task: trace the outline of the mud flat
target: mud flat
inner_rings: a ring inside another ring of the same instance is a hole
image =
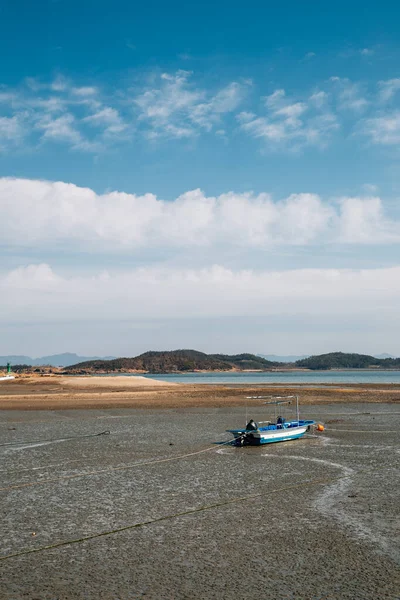
[[[133,599],[141,598],[174,600],[272,598],[377,600],[399,598],[399,558],[398,485],[400,406],[395,403],[332,403],[325,400],[312,406],[303,406],[302,416],[325,422],[326,432],[295,441],[255,448],[237,448],[216,443],[229,439],[224,430],[243,422],[243,406],[207,406],[161,409],[124,408],[59,410],[4,410],[0,412],[1,500],[0,597],[8,600]],[[263,415],[254,407],[251,416],[256,419]]]

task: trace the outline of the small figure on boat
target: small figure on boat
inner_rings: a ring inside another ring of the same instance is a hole
[[[298,395],[284,397],[280,396],[274,397],[259,396],[247,397],[247,399],[261,400],[265,398],[267,401],[263,404],[272,405],[274,412],[274,419],[259,421],[258,423],[251,419],[243,428],[231,429],[227,430],[234,436],[233,445],[240,446],[257,445],[275,442],[280,442],[298,439],[305,435],[306,432],[316,425],[315,420],[301,419],[299,412],[299,404]],[[284,409],[286,405],[291,406],[287,418],[282,416]],[[321,424],[321,428],[317,427],[317,431],[322,431],[323,427]]]

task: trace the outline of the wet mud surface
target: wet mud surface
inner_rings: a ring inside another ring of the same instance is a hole
[[[216,443],[230,439],[225,429],[244,424],[242,408],[195,408],[160,410],[120,409],[98,410],[8,411],[0,412],[0,485],[1,491],[0,598],[9,600],[118,599],[315,599],[399,599],[399,442],[400,406],[396,404],[326,404],[303,407],[302,416],[326,423],[326,431],[299,440],[260,447],[237,448]],[[261,409],[255,409],[250,416],[261,420]],[[111,434],[85,437],[106,431]]]

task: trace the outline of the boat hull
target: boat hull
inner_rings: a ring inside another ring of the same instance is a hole
[[[297,439],[301,437],[306,433],[310,426],[314,424],[314,421],[304,421],[298,426],[294,426],[278,428],[273,429],[269,428],[265,429],[261,428],[254,431],[232,430],[228,430],[234,435],[233,445],[260,445],[288,441]]]
[[[290,430],[279,430],[275,432],[255,432],[251,434],[247,437],[250,437],[251,441],[249,445],[260,445],[279,442],[288,441],[300,438],[305,434],[307,430],[307,426],[303,426],[305,427],[294,428]]]

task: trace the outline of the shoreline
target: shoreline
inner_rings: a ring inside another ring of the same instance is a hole
[[[274,396],[278,392],[283,395],[300,395],[300,405],[359,402],[370,403],[400,403],[400,384],[371,384],[367,383],[349,384],[307,384],[279,383],[269,384],[192,384],[165,382],[142,377],[78,377],[44,376],[42,377],[23,377],[0,383],[0,410],[45,410],[129,408],[152,409],[158,408],[175,409],[206,407],[214,408],[242,406],[246,404],[246,396]]]
[[[123,377],[131,376],[148,378],[148,376],[153,377],[176,376],[210,375],[217,374],[226,375],[245,374],[298,373],[310,373],[315,374],[319,373],[356,372],[377,373],[384,372],[400,372],[400,367],[361,367],[357,368],[339,367],[334,367],[327,369],[314,369],[298,367],[276,367],[269,369],[252,369],[208,370],[180,371],[154,372],[143,370],[126,370],[122,371],[118,370],[113,371],[107,370],[95,370],[91,371],[83,369],[78,371],[68,371],[68,367],[63,368],[50,366],[36,367],[43,370],[42,372],[28,371],[24,371],[12,373],[16,378],[33,377],[31,378],[50,377],[83,377],[87,378],[100,377]],[[0,372],[0,376],[5,375],[5,372]]]

